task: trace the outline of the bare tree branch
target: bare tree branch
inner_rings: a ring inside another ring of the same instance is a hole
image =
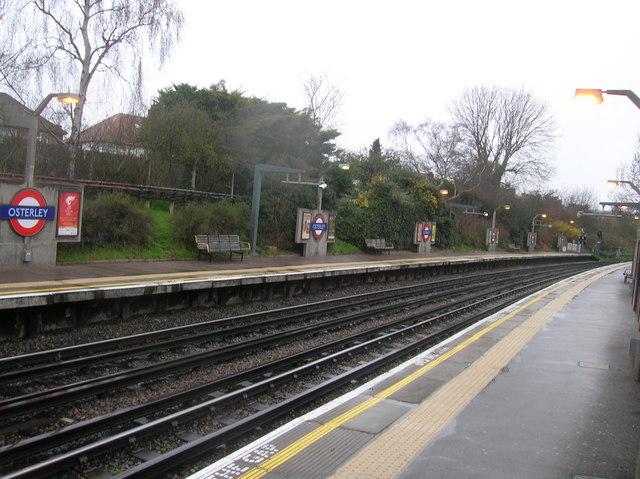
[[[324,74],[310,77],[303,83],[303,87],[307,100],[307,110],[314,123],[322,129],[335,129],[337,125],[336,120],[339,111],[343,104],[343,94],[335,85],[329,84],[328,75]]]
[[[72,91],[79,94],[80,100],[75,108],[71,119],[69,176],[73,178],[75,167],[74,161],[85,108],[90,92],[90,85],[96,76],[129,76],[137,80],[128,84],[133,98],[141,98],[142,77],[139,66],[146,58],[149,51],[155,53],[161,64],[179,37],[184,19],[182,14],[174,5],[174,0],[30,0],[25,6],[11,10],[14,25],[19,33],[11,45],[10,52],[22,59],[32,58],[39,60],[40,70],[45,70],[49,91]],[[0,62],[0,80],[6,87],[17,76],[14,72],[4,71]],[[30,84],[41,84],[43,79],[23,68],[20,73],[32,80]],[[18,48],[21,44],[20,40],[31,39],[31,43],[25,43],[22,51]],[[110,84],[109,95],[113,96],[115,84]],[[121,72],[132,69],[125,74]]]
[[[548,177],[552,169],[546,162],[546,157],[555,137],[555,121],[546,104],[537,100],[529,92],[495,87],[476,87],[465,91],[460,99],[453,103],[451,110],[455,122],[459,127],[465,139],[472,148],[477,171],[482,171],[484,184],[490,188],[498,187],[504,180],[518,185],[527,182],[538,182]]]

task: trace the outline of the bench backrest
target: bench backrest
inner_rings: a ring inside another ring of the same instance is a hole
[[[365,239],[366,246],[370,248],[386,248],[386,240],[384,239]]]
[[[216,234],[210,234],[206,235],[195,235],[195,242],[198,249],[214,252],[223,251],[235,251],[233,252],[248,251],[250,248],[249,243],[241,242],[238,235]]]

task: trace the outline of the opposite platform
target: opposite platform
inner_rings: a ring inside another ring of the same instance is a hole
[[[317,411],[295,421],[272,434],[195,475],[191,479],[220,478],[259,478],[414,479],[421,478],[482,479],[597,478],[618,479],[634,477],[640,430],[640,385],[634,381],[633,368],[628,355],[629,339],[637,334],[637,321],[630,307],[630,287],[622,281],[621,267],[603,267],[542,291],[455,337],[446,344],[425,353],[392,372]]]
[[[6,294],[18,290],[48,291],[57,288],[80,286],[93,287],[118,281],[135,283],[153,280],[177,280],[203,276],[212,277],[259,274],[263,272],[321,268],[343,268],[395,262],[427,262],[494,259],[498,258],[517,257],[521,258],[542,256],[555,253],[534,253],[530,255],[519,254],[478,252],[440,252],[421,255],[406,251],[393,251],[390,255],[368,254],[349,254],[306,257],[291,254],[271,256],[248,256],[244,261],[215,258],[211,261],[196,260],[102,261],[64,264],[52,266],[39,266],[27,265],[20,267],[8,267],[0,268],[0,293]]]

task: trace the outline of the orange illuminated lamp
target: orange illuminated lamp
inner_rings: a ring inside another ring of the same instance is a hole
[[[636,107],[640,108],[640,98],[632,90],[613,90],[591,89],[576,89],[574,97],[575,100],[581,103],[594,104],[599,104],[603,102],[603,94],[612,95],[625,96],[633,102]]]
[[[576,89],[575,93],[574,98],[577,102],[584,104],[601,104],[603,101],[603,90],[599,89]]]
[[[77,104],[79,101],[79,96],[75,94],[63,93],[65,94],[58,94],[57,97],[58,102],[66,104]]]

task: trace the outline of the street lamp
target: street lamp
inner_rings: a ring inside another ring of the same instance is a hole
[[[492,224],[491,228],[495,230],[496,213],[500,208],[504,208],[507,211],[511,209],[510,205],[506,204],[508,205],[501,205],[494,209],[492,217]]]
[[[598,104],[603,102],[603,94],[616,95],[625,96],[631,100],[638,109],[640,109],[640,99],[635,93],[630,90],[611,90],[589,89],[576,89],[574,98],[577,100]],[[632,309],[637,312],[640,295],[640,283],[637,281],[638,277],[638,245],[640,245],[640,226],[636,233],[636,246],[634,249],[634,255],[632,264],[633,290]],[[636,357],[634,366],[635,372],[635,379],[640,381],[640,362]],[[638,193],[640,193],[636,187],[630,183],[626,182]],[[623,182],[621,181],[615,183],[618,184]]]
[[[508,211],[511,208],[510,205],[500,205],[493,210],[491,228],[487,234],[488,252],[494,252],[496,248],[496,244],[498,240],[497,232],[495,228],[496,218],[496,214],[499,209],[503,208]]]
[[[630,90],[613,90],[591,89],[584,89],[578,88],[575,92],[574,99],[583,103],[600,104],[604,101],[603,94],[625,96],[628,98],[640,109],[640,98],[635,93]]]
[[[324,175],[332,165],[331,165],[321,173],[318,183],[317,204],[318,213],[322,210],[322,202],[323,190],[328,186],[324,179]],[[350,169],[350,165],[347,163],[338,163],[338,168],[345,171]]]
[[[635,184],[630,181],[626,180],[609,180],[608,179],[607,184],[614,186],[619,186],[622,184],[628,184],[640,197],[640,190]]]
[[[537,214],[532,220],[532,226],[531,233],[534,233],[535,231],[535,223],[537,218],[539,217],[544,219],[548,216],[546,214],[542,213],[541,214]]]
[[[531,231],[528,236],[528,238],[529,252],[533,252],[535,250],[536,238],[535,230],[536,220],[538,217],[543,218],[543,219],[547,217],[547,215],[543,213],[542,213],[535,215],[532,221],[532,226]]]
[[[25,172],[25,180],[27,188],[33,187],[36,157],[37,140],[39,125],[39,117],[51,100],[56,97],[59,102],[67,104],[74,104],[79,102],[79,96],[71,93],[50,93],[45,98],[32,113],[31,117],[30,126],[28,131],[27,154]]]
[[[322,210],[322,208],[323,190],[328,186],[326,182],[324,180],[322,175],[321,175],[318,183],[317,196],[317,208],[318,212]]]

